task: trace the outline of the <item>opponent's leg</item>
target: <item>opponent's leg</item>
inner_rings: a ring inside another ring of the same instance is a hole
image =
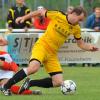
[[[0,60],[0,69],[5,70],[7,70],[17,72],[18,71],[18,67],[16,63],[14,62],[9,62],[9,63],[5,61]]]
[[[24,82],[19,90],[19,94],[20,94],[25,90],[29,89],[29,87],[36,86],[46,88],[57,87],[62,85],[63,83],[62,73],[60,72],[56,72],[54,73],[50,73],[51,77],[44,78],[42,79],[32,80],[28,78],[24,81],[26,82]]]
[[[36,95],[41,95],[43,93],[39,90],[33,90],[33,91],[28,89],[24,91],[20,94],[23,95],[33,95],[31,94]],[[14,85],[11,87],[11,92],[15,94],[19,94],[19,92],[20,86]]]
[[[40,62],[36,60],[32,60],[34,61],[31,61],[28,67],[28,68],[23,69],[18,72],[10,79],[9,80],[2,88],[3,93],[5,94],[6,92],[6,96],[7,95],[6,91],[11,88],[11,86],[15,84],[20,81],[26,77],[28,77],[26,76],[34,73],[37,72],[40,67]],[[8,94],[9,96],[9,93]]]

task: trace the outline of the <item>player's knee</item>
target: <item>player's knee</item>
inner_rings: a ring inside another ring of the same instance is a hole
[[[62,82],[62,80],[58,80],[60,79],[56,80],[53,80],[53,85],[54,87],[58,87],[61,86]]]
[[[40,69],[36,66],[32,66],[27,68],[28,72],[28,74],[32,74],[38,71]]]
[[[58,87],[62,85],[63,81],[63,77],[62,74],[56,74],[52,76],[52,80],[53,84],[54,87]]]

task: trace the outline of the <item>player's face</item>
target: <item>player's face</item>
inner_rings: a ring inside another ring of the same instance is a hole
[[[24,2],[24,0],[16,0],[16,3],[21,4],[25,3]]]
[[[100,18],[100,8],[96,8],[95,11],[96,18]]]
[[[73,13],[72,17],[73,15],[72,20],[72,24],[75,25],[79,23],[85,19],[85,17],[83,13],[79,15],[78,15],[75,13]]]

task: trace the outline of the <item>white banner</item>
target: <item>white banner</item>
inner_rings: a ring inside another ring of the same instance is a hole
[[[29,61],[31,54],[31,49],[38,38],[40,36],[37,34],[28,34],[24,33],[20,34],[17,33],[15,34],[8,35],[7,40],[8,38],[9,43],[8,48],[7,52],[8,50],[8,54],[9,52],[15,62],[19,64],[25,64],[29,63]]]
[[[7,38],[9,42],[8,48],[7,50],[11,55],[15,62],[17,62],[19,64],[27,64],[30,58],[31,53],[31,49],[35,42],[44,31],[38,30],[36,30],[32,29],[34,30],[29,30],[29,32],[27,33],[23,33],[23,30],[14,30],[12,34],[7,35]],[[91,52],[85,51],[79,48],[76,43],[75,39],[71,36],[70,38],[69,36],[68,42],[67,40],[59,51],[58,55],[61,63],[63,64],[70,63],[100,63],[100,51],[95,52]],[[84,30],[82,30],[82,36],[83,40],[87,43],[91,43],[95,45],[100,48],[100,32],[96,32],[86,29]],[[0,31],[1,33],[4,32],[5,32],[5,30],[1,30],[3,31]]]
[[[69,63],[100,63],[100,51],[93,52],[87,51],[85,51],[79,48],[76,43],[75,39],[72,37],[71,36],[68,40],[68,42],[67,40],[59,51],[59,56],[60,62],[64,64]],[[87,43],[90,43],[95,45],[100,48],[100,32],[82,32],[82,36],[83,40]]]

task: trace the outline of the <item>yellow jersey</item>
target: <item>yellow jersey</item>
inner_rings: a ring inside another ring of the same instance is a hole
[[[43,35],[41,36],[37,42],[38,43],[43,43],[40,45],[45,45],[45,46],[48,50],[57,51],[58,51],[58,49],[62,46],[66,39],[68,39],[69,35],[73,35],[76,39],[80,39],[81,38],[81,34],[80,27],[79,25],[71,25],[69,22],[68,24],[67,15],[63,14],[62,12],[56,11],[47,11],[45,15],[46,17],[50,18],[50,22],[47,28],[47,29]]]

